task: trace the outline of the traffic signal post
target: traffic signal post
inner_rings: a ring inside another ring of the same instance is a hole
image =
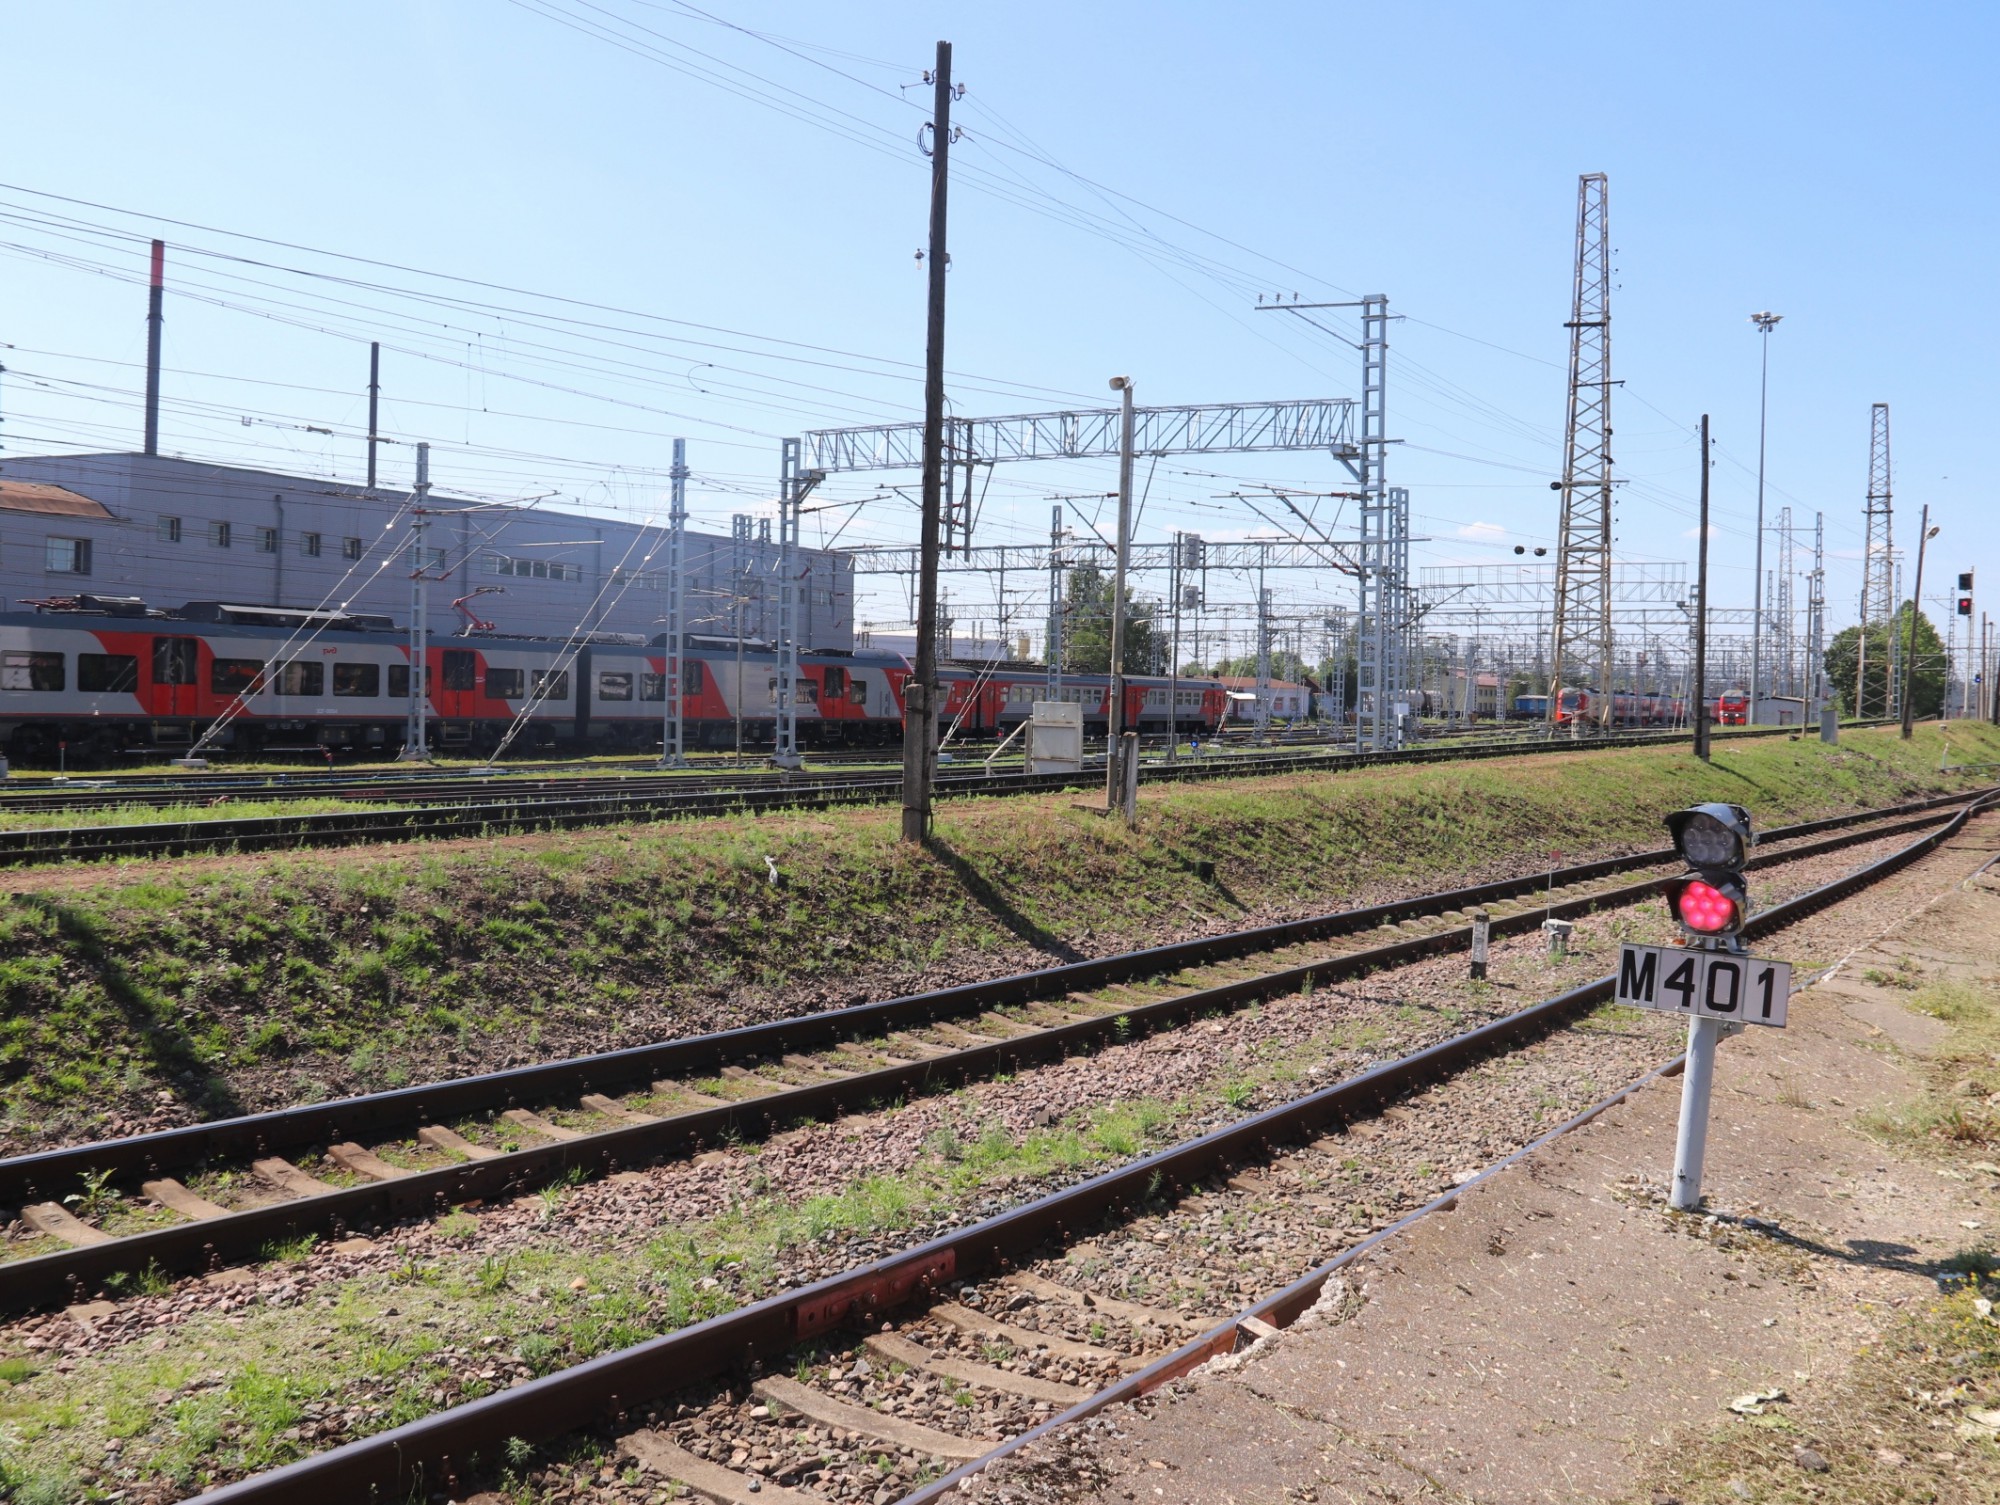
[[[1755,839],[1748,810],[1736,804],[1712,803],[1672,813],[1664,819],[1688,871],[1668,884],[1669,914],[1696,946],[1678,948],[1622,945],[1614,995],[1616,1002],[1656,1011],[1687,1014],[1689,1022],[1671,1201],[1676,1210],[1692,1211],[1699,1208],[1717,1042],[1751,1023],[1783,1028],[1790,989],[1790,965],[1749,956],[1740,937],[1750,909],[1742,872]]]

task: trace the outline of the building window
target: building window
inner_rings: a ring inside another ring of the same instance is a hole
[[[407,552],[406,559],[412,569],[419,569],[427,571],[444,569],[446,561],[446,549],[425,547],[420,550],[413,546]]]
[[[135,656],[91,653],[79,653],[77,659],[79,691],[98,693],[128,693],[136,691],[138,683],[138,661]]]
[[[10,651],[0,654],[0,690],[21,691],[61,691],[65,689],[65,670],[64,655],[59,652]]]
[[[258,527],[258,552],[269,554],[277,553],[279,545],[279,534],[277,529],[273,527]]]
[[[538,558],[517,558],[489,554],[487,562],[488,573],[515,578],[546,579],[560,581],[581,581],[584,575],[580,565]]]
[[[322,550],[322,535],[316,532],[308,532],[301,535],[300,545],[302,555],[315,558],[320,557]]]
[[[356,537],[345,537],[343,541],[342,553],[344,558],[348,560],[360,560],[363,555],[363,539]]]
[[[209,529],[211,546],[226,549],[231,547],[232,529],[229,522],[211,522]]]
[[[333,679],[333,694],[337,697],[375,697],[379,695],[380,667],[371,663],[335,663]]]
[[[318,697],[324,693],[324,665],[318,661],[293,661],[282,665],[277,674],[277,693],[284,696],[305,696]]]
[[[162,541],[178,544],[182,541],[182,520],[179,516],[159,516],[157,527],[158,538]]]
[[[51,537],[46,540],[45,559],[47,571],[51,573],[86,575],[91,574],[91,540]]]

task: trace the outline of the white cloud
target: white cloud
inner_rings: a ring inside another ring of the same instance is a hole
[[[1506,537],[1508,530],[1499,524],[1481,521],[1459,526],[1455,531],[1457,536],[1461,538],[1483,541],[1495,540]]]

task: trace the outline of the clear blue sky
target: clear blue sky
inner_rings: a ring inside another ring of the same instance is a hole
[[[431,439],[437,480],[455,489],[655,515],[672,434],[688,437],[699,521],[766,503],[780,434],[919,413],[927,175],[915,144],[935,40],[952,39],[961,81],[948,357],[957,412],[1006,413],[1111,401],[1106,378],[1130,371],[1144,403],[1353,394],[1356,357],[1287,317],[1252,312],[1257,289],[1322,299],[1382,290],[1392,298],[1391,479],[1413,489],[1422,563],[1500,561],[1553,535],[1577,173],[1608,172],[1618,275],[1614,305],[1620,558],[1691,562],[1697,415],[1716,424],[1717,605],[1749,604],[1760,308],[1786,315],[1771,344],[1769,507],[1828,514],[1830,626],[1854,617],[1870,402],[1893,404],[1899,544],[1926,501],[1943,527],[1927,586],[1978,563],[2000,589],[1993,508],[1995,112],[1985,72],[2000,40],[1992,5],[1340,5],[708,5],[759,38],[666,0],[6,5],[10,136],[0,174],[0,438],[9,452],[137,446],[145,235],[170,241],[166,448],[213,459],[358,475],[367,339],[385,341],[385,427],[401,440]],[[1331,491],[1341,480],[1323,457],[1282,456],[1201,468],[1166,460],[1151,474],[1141,537],[1189,527],[1222,538],[1272,530],[1225,493],[1252,479]],[[987,543],[1045,536],[1051,494],[1110,490],[1109,465],[1001,469],[980,521]],[[814,515],[808,540],[908,541],[916,512],[869,481],[847,481],[821,498],[886,497]],[[231,231],[525,290],[495,293],[218,234]],[[1283,582],[1290,606],[1347,597],[1332,578]],[[863,610],[884,623],[903,609],[880,593]],[[408,450],[389,450],[386,475],[407,476]],[[443,308],[438,293],[500,306]]]

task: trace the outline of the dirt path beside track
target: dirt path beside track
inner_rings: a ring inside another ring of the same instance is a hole
[[[1838,969],[1794,1001],[1788,1030],[1751,1030],[1721,1051],[1705,1188],[1714,1217],[1673,1215],[1661,1201],[1672,1163],[1679,1081],[1666,1081],[1473,1192],[1359,1263],[1301,1324],[1132,1408],[1116,1409],[1025,1449],[962,1492],[969,1500],[1055,1502],[1443,1501],[1500,1505],[1761,1500],[2000,1499],[2000,1446],[1978,1420],[2000,1401],[2000,1374],[1969,1348],[1943,1357],[1949,1381],[1911,1395],[1867,1393],[1871,1348],[1912,1343],[1904,1324],[1948,1318],[1976,1297],[1947,1272],[1955,1265],[1991,1268],[2000,1192],[1992,1147],[1884,1132],[1885,1115],[1941,1089],[1990,1114],[2000,1069],[1941,1088],[1930,1056],[1945,1044],[1946,1025],[1911,1006],[1937,988],[2000,987],[2000,875],[1977,871],[2000,851],[2000,818],[1989,818],[1907,873],[1780,936],[1760,950]],[[1774,1389],[1764,1416],[1736,1421],[1731,1400]]]

